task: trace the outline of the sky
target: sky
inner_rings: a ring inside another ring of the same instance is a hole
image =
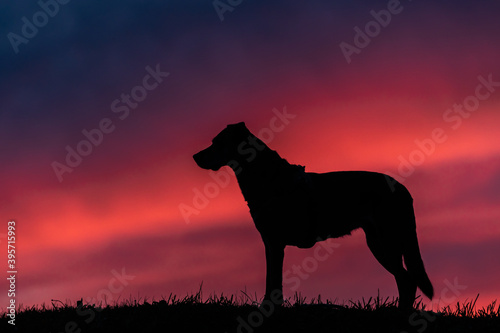
[[[479,296],[477,304],[483,306],[500,297],[500,143],[498,129],[500,122],[500,47],[497,42],[500,26],[498,1],[372,1],[231,1],[121,1],[91,2],[14,1],[0,5],[0,100],[0,145],[3,159],[0,165],[0,237],[3,274],[7,275],[7,222],[16,221],[16,304],[26,306],[61,301],[114,302],[126,299],[160,299],[173,293],[182,296],[202,290],[205,297],[215,293],[264,296],[265,252],[233,174],[226,167],[215,173],[198,168],[191,156],[209,145],[213,137],[228,124],[244,121],[249,129],[290,162],[307,166],[305,171],[365,170],[388,173],[404,184],[413,195],[421,253],[436,296],[430,306],[453,305]],[[287,247],[284,266],[284,297],[300,293],[309,299],[319,296],[342,302],[375,296],[397,297],[396,281],[375,260],[366,245],[362,230],[351,236],[320,243],[308,250]],[[7,296],[8,284],[4,278],[0,284],[0,309],[5,310],[11,298]]]

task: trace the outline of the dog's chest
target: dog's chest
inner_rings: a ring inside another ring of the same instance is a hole
[[[251,215],[258,230],[261,234],[263,238],[269,238],[283,242],[288,245],[293,245],[304,248],[308,248],[313,246],[317,240],[317,224],[309,200],[309,196],[304,193],[292,193],[271,200],[268,204],[257,206],[257,207],[249,205]]]

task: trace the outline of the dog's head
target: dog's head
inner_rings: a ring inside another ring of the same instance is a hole
[[[223,166],[227,165],[230,161],[238,159],[238,146],[247,139],[250,134],[249,130],[246,127],[244,122],[229,125],[223,130],[212,140],[212,144],[207,148],[197,153],[193,157],[198,166],[204,169],[208,169],[216,171],[220,169]]]

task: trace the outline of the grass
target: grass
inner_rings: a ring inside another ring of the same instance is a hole
[[[7,323],[8,317],[3,313],[0,328],[0,332],[60,332],[69,333],[92,332],[208,332],[233,333],[274,332],[414,332],[422,333],[443,332],[500,332],[500,306],[494,301],[485,308],[477,309],[475,304],[477,299],[444,307],[438,312],[427,311],[420,301],[416,303],[417,310],[409,314],[397,310],[397,299],[393,299],[377,297],[339,304],[328,300],[322,300],[320,296],[309,300],[298,294],[286,300],[283,307],[273,309],[269,306],[260,308],[257,296],[251,297],[243,292],[240,296],[212,295],[203,300],[201,289],[198,293],[180,298],[172,294],[157,301],[144,298],[123,300],[112,304],[85,304],[79,300],[76,304],[54,300],[50,306],[44,304],[40,306],[22,307],[16,315],[15,331],[13,326]]]

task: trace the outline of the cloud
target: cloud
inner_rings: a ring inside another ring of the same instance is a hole
[[[0,119],[0,139],[3,155],[0,215],[20,221],[21,247],[26,259],[25,302],[90,295],[107,283],[112,269],[125,267],[138,276],[130,290],[157,295],[165,290],[195,290],[202,279],[214,290],[238,290],[245,280],[252,289],[262,288],[263,262],[260,242],[234,180],[187,226],[178,212],[179,202],[192,203],[193,189],[213,180],[193,164],[192,154],[210,143],[210,139],[227,124],[244,120],[254,132],[268,125],[273,108],[287,107],[297,118],[269,144],[291,162],[305,164],[310,172],[355,169],[397,172],[399,156],[407,157],[416,148],[415,141],[427,138],[435,127],[444,127],[443,112],[475,91],[477,76],[491,74],[500,81],[497,64],[500,49],[490,42],[496,40],[498,3],[471,10],[469,2],[462,1],[439,4],[407,3],[403,12],[348,65],[339,48],[340,41],[353,41],[355,25],[362,26],[371,19],[370,11],[387,7],[387,1],[318,1],[300,5],[287,1],[243,3],[220,22],[210,1],[149,1],[146,5],[132,0],[90,4],[69,3],[16,55],[5,38],[0,50],[7,57],[0,65],[0,94],[4,105]],[[421,244],[430,266],[443,280],[451,270],[471,281],[471,289],[480,282],[467,273],[477,269],[487,276],[486,263],[466,253],[483,258],[480,251],[493,251],[498,232],[499,169],[497,131],[499,94],[495,94],[455,131],[445,128],[449,137],[405,182],[415,199]],[[53,160],[64,161],[66,145],[75,146],[82,138],[82,130],[94,128],[102,118],[113,116],[109,103],[141,82],[146,66],[158,64],[172,75],[124,121],[60,184],[51,167]],[[319,283],[317,291],[310,281],[302,285],[308,294],[328,289],[328,283],[348,287],[335,289],[343,299],[368,294],[387,277],[371,259],[360,238],[355,238],[352,257],[364,264],[353,267],[346,252],[331,271],[326,268],[310,279]],[[21,18],[39,9],[35,2],[13,3],[0,12],[3,35],[21,29]],[[362,287],[356,277],[368,271],[376,275],[373,285]],[[247,229],[230,228],[239,221],[249,224]],[[445,273],[438,266],[443,261],[452,262]],[[395,290],[391,280],[385,290]],[[291,255],[291,263],[303,257]],[[237,257],[251,258],[242,264]],[[464,262],[452,256],[459,252]],[[74,290],[74,285],[82,283],[82,289]],[[484,290],[494,291],[493,283]]]
[[[139,294],[145,297],[167,295],[171,292],[182,295],[189,291],[196,291],[202,281],[206,294],[213,292],[238,292],[246,287],[248,292],[263,292],[265,269],[263,245],[257,232],[251,225],[238,222],[232,226],[210,227],[176,235],[162,234],[117,239],[107,244],[88,248],[83,247],[65,252],[46,250],[41,251],[38,258],[26,260],[24,270],[30,273],[24,278],[21,298],[25,304],[48,302],[48,298],[65,299],[77,299],[81,297],[95,297],[99,290],[106,287],[112,275],[112,269],[119,271],[124,268],[126,273],[135,277],[121,294],[122,298]],[[339,245],[327,260],[318,263],[318,269],[310,273],[307,279],[302,280],[296,291],[309,298],[321,294],[324,299],[329,298],[343,300],[373,296],[379,288],[382,296],[397,295],[394,279],[375,260],[365,245],[363,232],[357,232],[351,237],[335,240]],[[498,248],[496,239],[484,242],[467,244],[446,242],[422,245],[421,250],[427,270],[434,284],[438,297],[446,285],[445,280],[452,281],[458,277],[459,283],[468,286],[459,299],[475,297],[478,292],[488,297],[496,292],[494,278],[500,274],[498,265],[493,265]],[[303,250],[287,247],[284,271],[295,265],[302,265],[308,257],[313,255],[315,249]],[[287,296],[292,296],[291,284],[284,284]],[[34,290],[50,290],[52,294],[35,294]],[[76,283],[80,285],[79,289],[68,288]],[[481,299],[485,304],[493,299]]]

